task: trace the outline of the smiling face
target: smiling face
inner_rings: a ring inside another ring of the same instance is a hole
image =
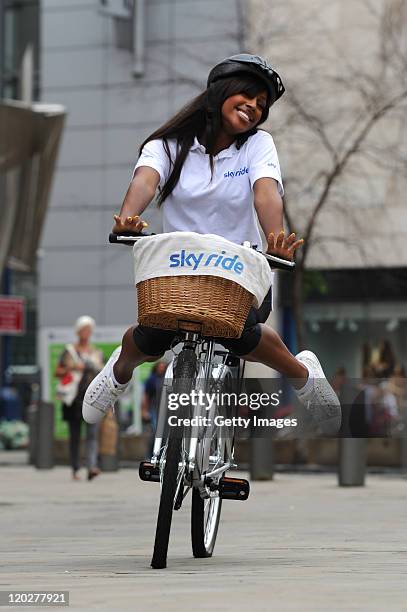
[[[267,105],[267,93],[265,90],[253,95],[246,93],[235,94],[227,98],[223,104],[221,109],[223,130],[230,136],[241,134],[255,127],[261,119],[264,111]]]

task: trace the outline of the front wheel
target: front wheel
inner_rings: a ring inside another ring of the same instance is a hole
[[[171,526],[173,509],[177,491],[182,484],[179,479],[183,479],[183,469],[180,475],[180,467],[182,460],[182,439],[174,437],[169,439],[165,455],[165,465],[162,483],[159,511],[157,522],[154,550],[151,565],[155,569],[162,569],[166,567],[169,538]]]
[[[170,427],[168,441],[162,452],[160,470],[162,474],[161,483],[161,493],[153,555],[151,565],[155,569],[161,569],[166,568],[169,539],[173,512],[175,503],[178,497],[182,492],[184,484],[185,462],[185,438]],[[195,380],[196,370],[196,356],[193,350],[184,349],[178,357],[174,372],[174,392],[179,394],[184,393],[190,393]],[[187,416],[189,408],[184,408],[182,416]]]

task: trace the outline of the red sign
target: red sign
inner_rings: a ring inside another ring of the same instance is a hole
[[[0,296],[0,334],[18,335],[25,333],[25,298],[17,297]]]

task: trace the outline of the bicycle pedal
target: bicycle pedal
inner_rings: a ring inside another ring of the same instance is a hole
[[[248,499],[250,491],[250,485],[248,481],[244,479],[235,478],[227,477],[223,477],[219,482],[219,495],[222,499],[239,500],[243,501]]]
[[[152,465],[152,463],[145,461],[140,463],[139,469],[139,473],[140,479],[144,481],[155,482],[160,482],[160,477],[159,468]]]

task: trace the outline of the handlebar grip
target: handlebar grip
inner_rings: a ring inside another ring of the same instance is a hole
[[[136,233],[128,231],[124,231],[120,234],[110,233],[108,239],[110,244],[123,244],[128,246],[132,246],[135,244],[136,240],[142,237],[151,236],[156,235],[154,234]]]
[[[109,243],[114,244],[121,244],[129,246],[133,246],[134,244],[134,240],[132,241],[126,240],[124,236],[122,235],[118,235],[110,232],[109,237]]]
[[[265,256],[271,268],[275,269],[279,269],[287,271],[293,271],[295,268],[295,262],[281,258],[277,256],[266,253],[264,253],[264,257]]]

